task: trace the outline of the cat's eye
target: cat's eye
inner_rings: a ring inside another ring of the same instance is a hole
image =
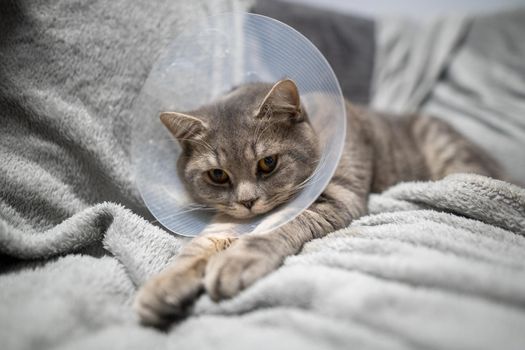
[[[271,173],[275,168],[277,164],[277,155],[273,155],[260,159],[258,162],[258,171],[267,174]]]
[[[224,184],[228,182],[229,181],[229,177],[227,173],[221,169],[213,169],[208,171],[208,176],[212,182],[213,182],[217,184]]]

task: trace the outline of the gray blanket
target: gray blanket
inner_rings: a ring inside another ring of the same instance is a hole
[[[165,233],[147,228],[148,224],[134,215],[112,205],[103,205],[96,209],[117,215],[114,223],[101,239],[111,255],[97,256],[73,254],[49,260],[31,269],[20,266],[0,276],[2,309],[0,321],[0,338],[5,349],[49,348],[78,349],[127,349],[131,348],[298,349],[342,348],[393,349],[429,348],[450,349],[522,349],[525,341],[525,190],[507,183],[473,175],[456,175],[439,182],[401,184],[380,195],[373,195],[370,202],[371,215],[353,223],[350,227],[308,244],[299,255],[288,259],[284,266],[232,300],[216,304],[205,295],[199,299],[190,317],[165,333],[140,327],[130,307],[136,285],[167,263],[178,249],[177,239]],[[34,237],[21,237],[16,244],[32,247],[38,239]]]
[[[426,348],[459,349],[523,349],[525,321],[525,190],[503,182],[476,176],[457,175],[438,182],[402,184],[370,199],[370,214],[350,227],[308,244],[299,256],[289,258],[283,267],[233,299],[216,305],[205,295],[197,301],[190,317],[164,333],[139,326],[130,305],[137,287],[174,258],[184,241],[153,225],[138,197],[129,172],[129,110],[158,52],[187,22],[207,13],[244,8],[245,4],[234,1],[180,3],[175,2],[121,1],[96,1],[86,5],[83,1],[9,2],[3,5],[0,21],[0,349],[51,349],[209,348],[224,349],[265,348],[346,348],[395,349]]]

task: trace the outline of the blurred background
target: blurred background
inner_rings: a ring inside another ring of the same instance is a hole
[[[482,147],[502,164],[511,179],[518,183],[525,183],[525,121],[523,117],[525,113],[525,0],[453,0],[431,1],[403,0],[399,1],[363,0],[348,1],[340,0],[261,0],[255,2],[254,12],[273,17],[295,28],[312,41],[326,57],[339,80],[343,93],[350,101],[391,113],[418,113],[431,115],[445,120],[470,139]]]
[[[341,11],[348,13],[358,14],[369,17],[382,16],[402,16],[412,18],[418,20],[428,20],[437,17],[455,14],[482,14],[514,7],[525,4],[525,0],[443,0],[439,1],[431,0],[400,0],[394,1],[382,0],[285,0],[291,3],[311,5],[317,7]]]

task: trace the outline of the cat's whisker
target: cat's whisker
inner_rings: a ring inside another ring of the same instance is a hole
[[[276,202],[280,204],[287,201],[301,191],[305,187],[313,184],[317,181],[319,181],[319,178],[315,179],[313,178],[322,170],[322,163],[320,167],[319,165],[312,174],[302,181],[289,190],[285,192],[281,192],[274,195],[268,198],[268,202]],[[313,165],[320,162],[326,162],[325,158],[320,160],[316,160],[311,163]]]
[[[214,209],[203,209],[195,208],[193,209],[185,210],[174,213],[169,215],[163,216],[158,218],[158,220],[163,220],[172,218],[195,211],[211,211]]]
[[[265,132],[269,130],[269,128],[278,123],[278,121],[274,121],[266,124],[269,124],[256,136],[255,143],[256,144],[258,143],[260,138],[264,135]]]
[[[254,145],[258,144],[257,143],[258,137],[259,130],[260,131],[263,124],[264,123],[260,122],[256,124],[256,127],[253,135]]]
[[[157,218],[158,219],[153,221],[157,221],[169,219],[191,212],[196,211],[214,211],[217,209],[206,207],[196,207],[177,212],[172,214]]]
[[[197,203],[192,203],[187,206],[187,208],[201,208],[214,209],[208,205]]]
[[[182,138],[178,140],[183,140],[191,142],[198,144],[202,146],[212,153],[216,152],[215,151],[213,147],[208,143],[203,140],[200,140],[188,138]]]
[[[158,138],[159,139],[167,140],[171,141],[175,143],[178,143],[178,141],[185,141],[192,142],[194,143],[202,146],[211,152],[214,152],[214,148],[208,143],[206,141],[192,138],[175,138],[169,135],[165,135]]]
[[[320,178],[315,176],[316,174],[314,173],[313,175],[308,178],[303,182],[295,187],[296,190],[301,190],[304,188],[308,186],[310,186],[316,183],[320,180]]]
[[[304,180],[295,186],[295,188],[300,189],[301,189],[308,185],[315,183],[316,182],[312,182],[312,180],[321,170],[323,167],[325,161],[326,163],[326,160],[324,158],[320,160],[317,160],[311,164],[320,163],[318,162],[322,161],[324,162],[322,164],[317,166],[314,172]],[[319,180],[314,180],[317,181]]]

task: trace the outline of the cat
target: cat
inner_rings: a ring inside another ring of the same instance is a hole
[[[271,232],[238,237],[226,234],[198,236],[184,246],[172,264],[144,284],[136,295],[134,306],[143,325],[164,326],[185,315],[194,298],[204,291],[215,301],[233,297],[262,277],[278,268],[286,257],[298,253],[305,243],[347,226],[355,219],[366,214],[368,194],[381,191],[401,181],[436,180],[457,172],[475,173],[496,178],[503,176],[498,164],[478,147],[441,120],[426,116],[416,115],[397,116],[381,114],[346,102],[348,128],[343,153],[336,171],[326,189],[311,206],[292,221]],[[292,80],[284,79],[274,84],[252,83],[242,85],[210,104],[188,113],[164,112],[159,118],[180,142],[182,154],[178,162],[179,174],[195,201],[237,218],[249,218],[265,212],[287,201],[307,182],[319,162],[319,142],[300,100],[298,88]]]

